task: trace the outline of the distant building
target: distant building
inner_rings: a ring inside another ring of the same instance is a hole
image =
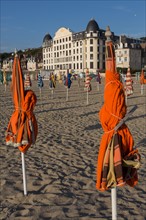
[[[35,71],[37,68],[37,64],[35,60],[35,58],[30,57],[32,58],[28,59],[27,64],[27,70],[30,71]]]
[[[55,70],[55,74],[59,72],[65,73],[67,69],[72,69],[77,73],[86,71],[87,68],[89,68],[90,72],[96,72],[97,69],[105,70],[105,30],[100,29],[96,21],[92,18],[87,25],[86,30],[81,32],[75,33],[68,28],[63,27],[58,30],[55,34],[54,38],[51,37],[50,34],[45,35],[42,46],[43,50],[43,69],[48,70]],[[114,36],[114,34],[112,31],[113,37],[113,41],[118,40],[118,36]]]
[[[144,43],[140,43],[142,50],[142,67],[146,69],[146,42],[142,42]]]
[[[4,60],[3,59],[2,68],[3,69],[5,69],[5,71],[12,71],[13,65],[13,59],[9,58],[8,58]]]
[[[140,70],[142,67],[142,48],[140,44],[142,41],[136,39],[132,39],[125,36],[120,36],[119,41],[115,46],[116,65],[116,66],[122,68],[127,68],[129,67],[134,70]]]

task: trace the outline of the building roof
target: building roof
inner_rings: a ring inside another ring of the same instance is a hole
[[[95,33],[96,32],[99,30],[99,27],[97,23],[94,19],[91,19],[88,24],[86,28],[86,31],[89,33],[91,31]]]
[[[48,41],[52,39],[51,35],[48,33],[48,35],[47,33],[43,39],[43,43],[44,42]]]

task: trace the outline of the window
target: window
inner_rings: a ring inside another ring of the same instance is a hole
[[[78,46],[78,42],[76,42],[76,46]]]
[[[80,48],[80,53],[82,53],[82,48]]]
[[[71,69],[71,64],[69,64],[69,69]]]
[[[124,61],[127,62],[127,57],[126,58],[125,56]]]
[[[90,39],[90,44],[93,44],[93,39]]]
[[[82,63],[80,63],[80,69],[82,69]]]
[[[90,52],[93,52],[93,46],[90,47]]]
[[[90,62],[90,68],[93,69],[93,62]]]
[[[93,59],[93,54],[90,54],[90,59]]]

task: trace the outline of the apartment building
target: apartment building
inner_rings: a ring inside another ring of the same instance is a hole
[[[97,69],[104,70],[105,68],[105,30],[99,28],[97,22],[92,18],[88,23],[85,31],[75,33],[68,28],[62,27],[54,35],[53,39],[49,33],[45,35],[42,46],[43,52],[43,69],[48,70],[54,70],[56,74],[57,72],[65,73],[67,69],[74,70],[76,73],[85,72],[88,67],[91,71],[95,73]],[[112,36],[114,41],[118,40],[119,37],[114,35],[112,31]]]
[[[125,36],[120,36],[119,41],[115,46],[116,65],[116,66],[122,68],[127,68],[129,67],[134,70],[139,70],[141,69],[143,64],[142,59],[142,48],[140,44],[141,42],[141,40],[140,40],[129,38]]]

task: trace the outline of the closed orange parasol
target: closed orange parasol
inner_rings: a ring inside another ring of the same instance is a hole
[[[37,101],[36,96],[33,91],[30,90],[24,91],[23,75],[22,74],[20,63],[18,56],[16,55],[14,59],[13,69],[12,74],[12,84],[11,86],[14,105],[15,110],[10,119],[7,130],[6,135],[6,144],[8,145],[12,145],[18,147],[21,152],[25,153],[31,145],[31,144],[35,142],[37,135],[38,130],[37,123],[35,116],[33,113],[33,110]]]
[[[144,93],[144,84],[146,84],[146,81],[144,73],[144,69],[142,69],[140,77],[141,91],[141,95],[145,94]]]
[[[13,66],[12,77],[12,86],[11,86],[14,105],[15,110],[14,111],[10,119],[6,133],[6,143],[7,145],[11,145],[15,147],[18,147],[21,152],[22,160],[23,179],[24,191],[24,195],[27,195],[26,183],[25,162],[24,154],[28,149],[31,145],[33,143],[35,143],[38,131],[38,128],[36,119],[34,113],[33,115],[33,110],[37,100],[35,95],[33,91],[29,90],[24,91],[23,75],[22,74],[20,63],[19,59],[17,55],[15,55]]]
[[[116,73],[115,61],[115,57],[113,44],[108,34],[111,33],[108,26],[106,33],[107,33],[106,50],[106,74],[105,79],[104,100],[104,104],[101,109],[99,115],[101,123],[104,133],[101,140],[99,152],[98,156],[97,171],[97,179],[96,188],[99,190],[104,191],[112,187],[124,185],[126,183],[131,186],[136,185],[138,181],[137,172],[136,168],[131,166],[131,170],[128,166],[123,167],[123,159],[128,160],[132,160],[139,158],[138,151],[133,149],[134,142],[131,133],[125,123],[116,131],[115,130],[116,125],[125,117],[127,109],[125,103],[125,98],[123,85],[120,81],[120,77],[118,73]],[[111,161],[113,161],[112,167],[114,166],[112,171],[111,169]],[[113,151],[113,153],[110,152]]]
[[[140,82],[141,86],[142,84],[146,84],[146,79],[144,77],[144,69],[142,69],[140,77]]]
[[[117,128],[118,125],[122,120],[125,117],[127,109],[125,103],[125,97],[123,85],[120,81],[120,76],[116,71],[115,60],[115,56],[113,44],[110,38],[111,34],[109,27],[108,26],[105,34],[107,38],[106,45],[106,72],[105,79],[104,100],[104,104],[101,109],[99,115],[100,120],[104,133],[101,140],[99,152],[98,156],[97,169],[97,177],[96,188],[101,191],[107,190],[111,188],[114,189],[118,186],[122,186],[126,184],[126,183],[132,187],[136,185],[138,181],[137,170],[139,168],[139,164],[140,157],[138,153],[138,150],[134,150],[133,147],[134,143],[133,138],[128,128],[124,122]],[[117,219],[116,216],[116,210],[115,206],[116,200],[116,193],[115,189],[112,194],[114,196],[115,200],[112,199],[112,205],[114,202],[114,206],[112,207],[113,213],[113,219]]]

